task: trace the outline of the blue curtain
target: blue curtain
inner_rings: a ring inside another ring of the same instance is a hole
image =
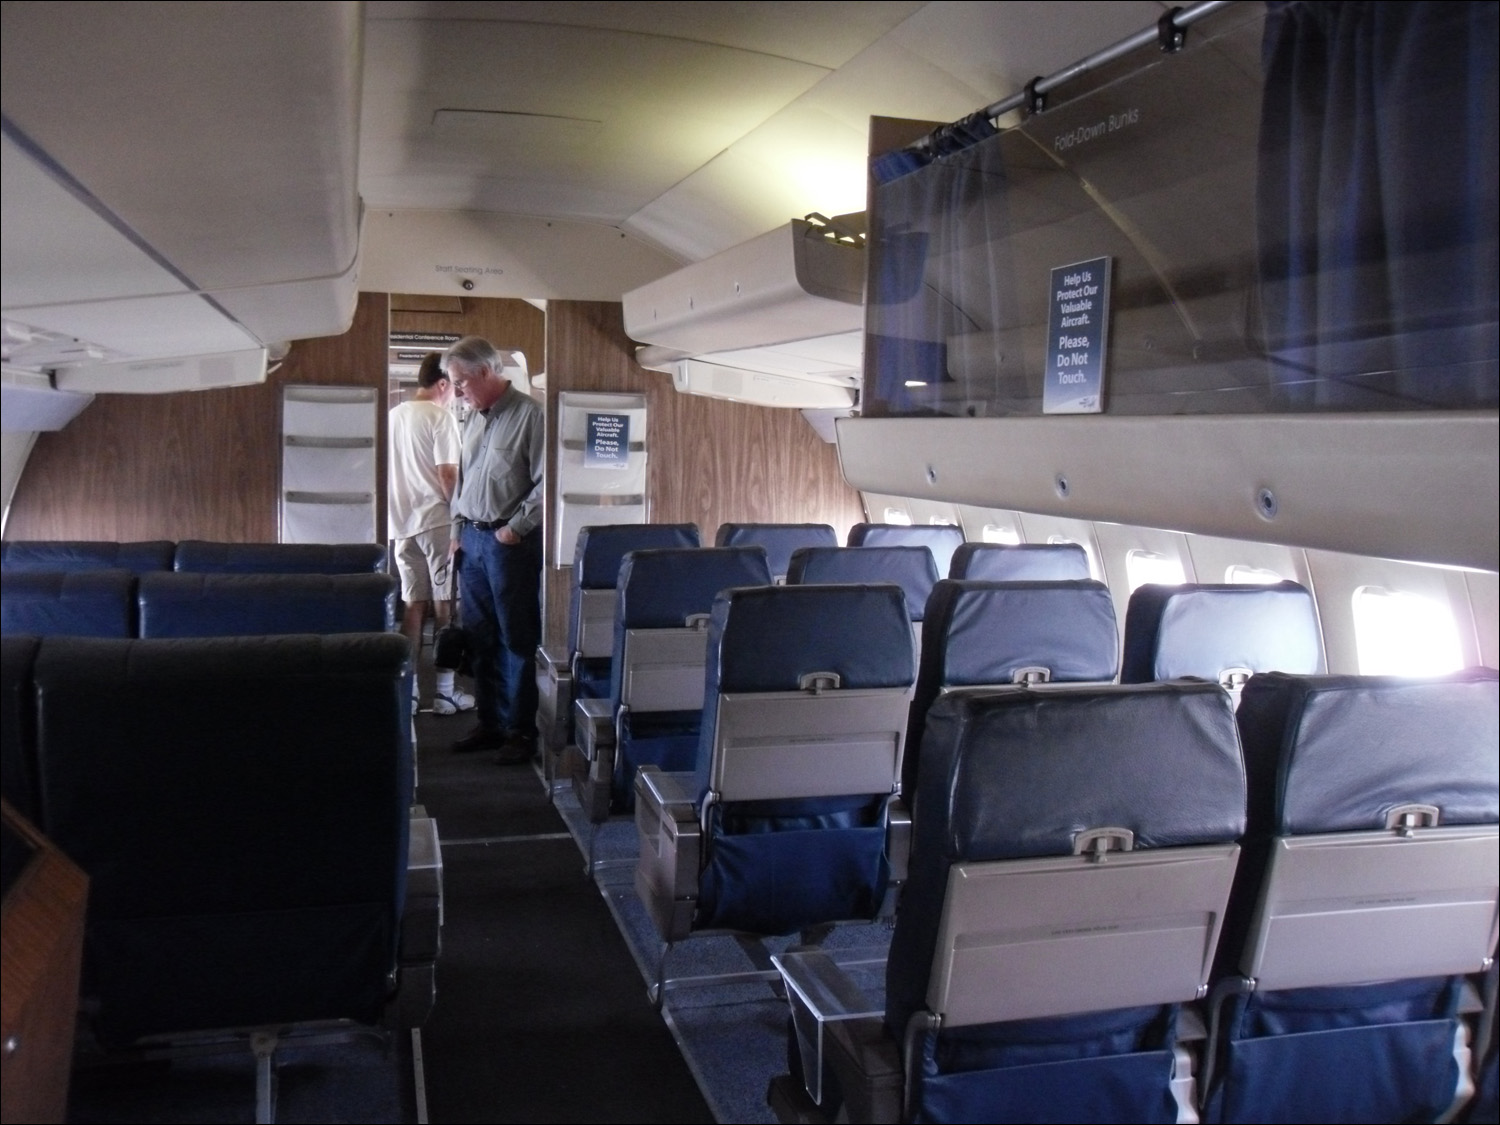
[[[1267,346],[1284,409],[1388,409],[1395,407],[1494,405],[1497,399],[1497,19],[1500,3],[1400,2],[1269,3],[1263,39],[1264,85],[1258,194],[1261,284]]]

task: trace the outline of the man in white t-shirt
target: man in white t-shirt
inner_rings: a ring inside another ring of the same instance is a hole
[[[432,601],[436,629],[444,628],[451,618],[450,523],[449,504],[457,483],[461,444],[457,422],[449,408],[455,397],[452,385],[441,369],[441,355],[432,352],[423,359],[418,375],[418,389],[413,398],[392,408],[389,418],[389,462],[388,521],[405,609],[401,628],[418,653],[428,603]],[[474,697],[456,688],[452,669],[438,668],[433,710],[440,715],[473,709]]]

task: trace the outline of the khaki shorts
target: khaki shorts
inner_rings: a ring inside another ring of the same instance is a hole
[[[425,530],[412,537],[394,540],[394,558],[401,585],[402,599],[407,603],[432,600],[445,601],[452,599],[449,550],[450,536],[450,525],[445,524]]]

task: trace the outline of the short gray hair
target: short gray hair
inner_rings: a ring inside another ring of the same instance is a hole
[[[443,357],[443,367],[446,372],[451,362],[457,361],[466,368],[488,367],[492,373],[499,375],[504,364],[504,354],[485,338],[477,336],[466,336],[449,347]]]

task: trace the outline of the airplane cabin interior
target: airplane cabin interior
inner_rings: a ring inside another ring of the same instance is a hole
[[[1495,1121],[1500,864],[1500,3],[1241,0],[978,4],[949,1],[579,4],[397,0],[266,5],[5,2],[0,50],[3,252],[4,1120],[56,1120],[1253,1121]],[[497,374],[544,410],[539,643],[521,656],[539,691],[535,742],[518,765],[459,751],[471,717],[434,706],[438,626],[410,645],[388,536],[389,410],[413,397],[422,358],[477,335],[497,346]]]

